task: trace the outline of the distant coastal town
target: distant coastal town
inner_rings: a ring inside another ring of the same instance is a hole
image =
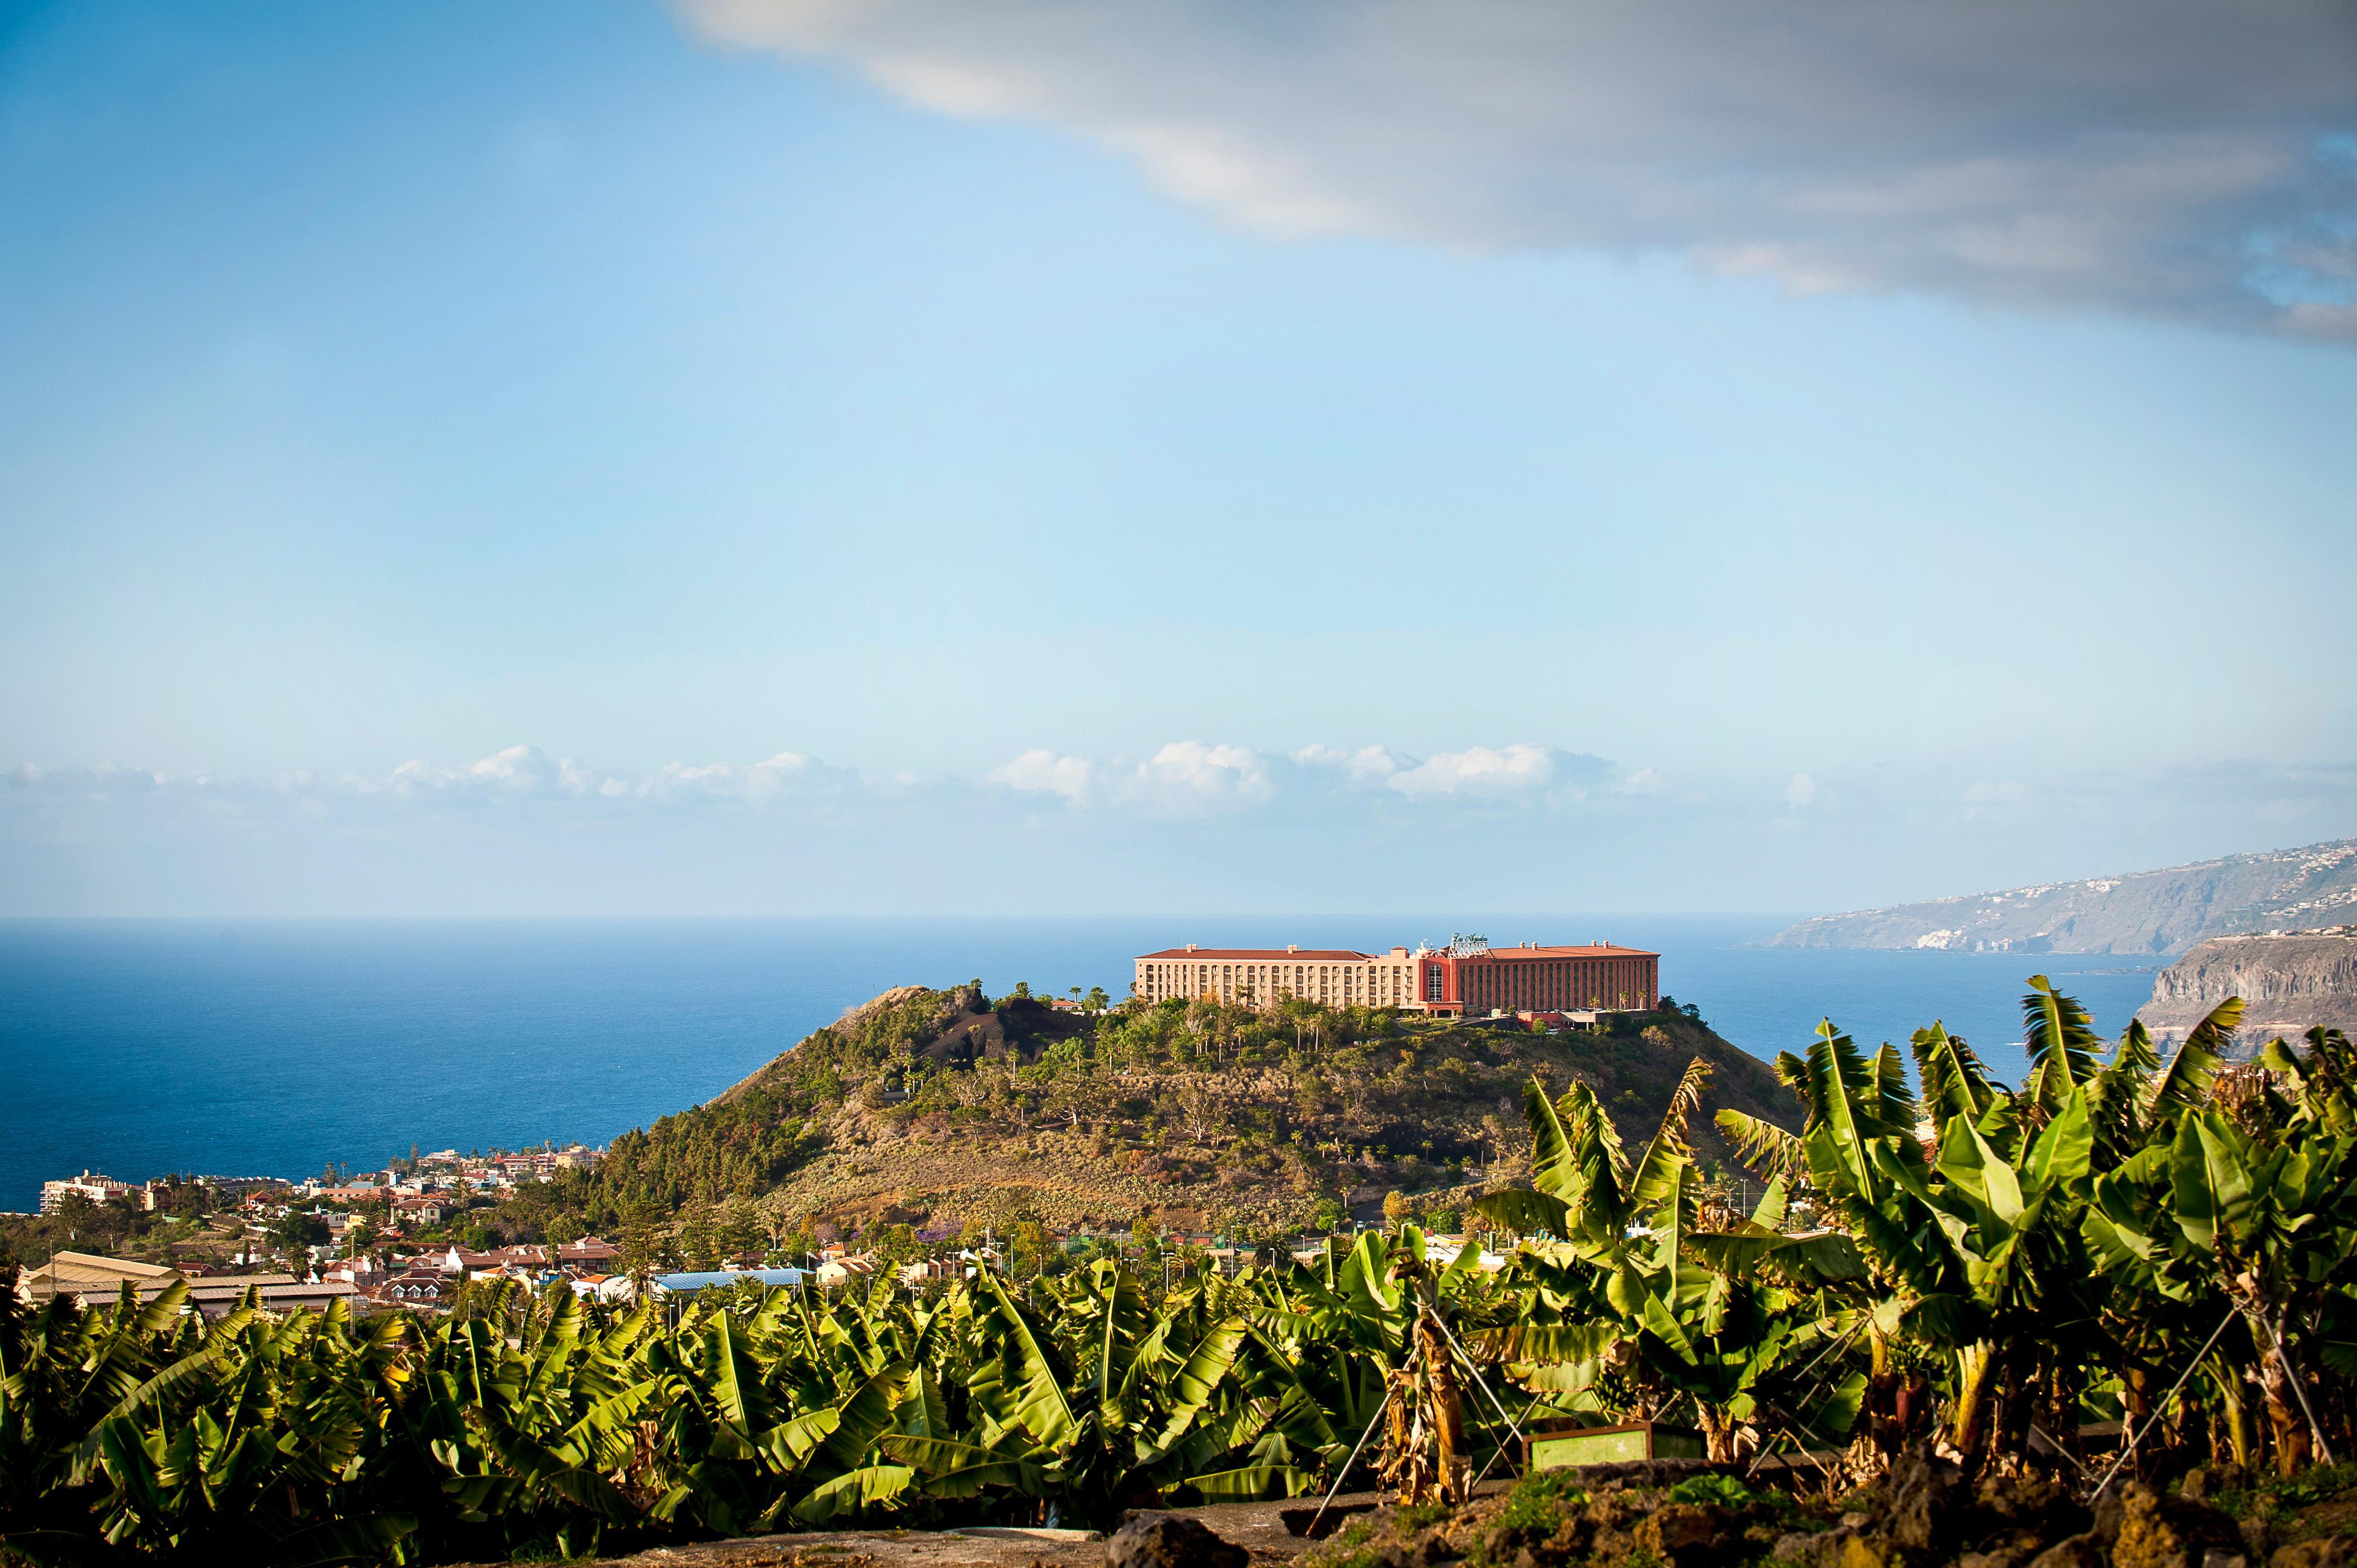
[[[113,1297],[125,1283],[144,1296],[185,1279],[198,1310],[217,1317],[244,1300],[279,1311],[346,1300],[355,1312],[393,1305],[435,1308],[457,1283],[497,1277],[539,1283],[561,1278],[610,1301],[636,1292],[607,1289],[619,1251],[598,1237],[521,1246],[470,1247],[469,1211],[492,1207],[525,1184],[548,1181],[563,1171],[593,1169],[607,1151],[576,1144],[511,1152],[414,1154],[378,1170],[350,1173],[339,1165],[302,1181],[263,1176],[175,1175],[134,1184],[89,1170],[43,1182],[38,1215],[76,1240],[86,1236],[100,1246],[130,1242],[146,1260],[62,1248],[40,1263],[24,1258],[18,1294],[31,1302],[67,1293],[87,1300]]]
[[[93,1307],[117,1300],[125,1289],[145,1301],[185,1283],[192,1309],[215,1319],[244,1305],[274,1313],[342,1304],[356,1317],[386,1308],[446,1314],[490,1290],[518,1285],[536,1294],[558,1287],[607,1305],[691,1295],[705,1290],[866,1286],[884,1275],[910,1289],[1010,1267],[1022,1237],[972,1236],[970,1227],[916,1231],[900,1225],[859,1241],[806,1235],[736,1247],[709,1270],[660,1270],[658,1248],[620,1245],[597,1236],[477,1247],[468,1218],[563,1171],[593,1169],[608,1151],[576,1145],[466,1155],[447,1149],[349,1177],[340,1173],[293,1182],[273,1177],[181,1176],[130,1184],[91,1171],[43,1183],[40,1215],[80,1232],[153,1216],[182,1237],[164,1243],[169,1262],[145,1262],[66,1248],[19,1272],[17,1295],[30,1305],[65,1294]],[[1224,1237],[1138,1226],[1125,1235],[1043,1231],[1039,1240],[1069,1255],[1107,1251],[1233,1273],[1270,1248],[1233,1245]],[[1326,1238],[1304,1235],[1284,1250],[1297,1262],[1321,1254]],[[1486,1271],[1503,1267],[1503,1253],[1478,1244],[1471,1261]],[[1474,1239],[1435,1232],[1433,1244],[1461,1252]]]
[[[99,1235],[145,1216],[162,1237],[168,1261],[146,1262],[66,1249],[22,1271],[17,1294],[32,1304],[67,1294],[92,1305],[113,1301],[126,1285],[145,1300],[186,1281],[195,1310],[215,1318],[246,1303],[274,1312],[342,1303],[357,1316],[382,1307],[436,1312],[453,1309],[469,1286],[521,1285],[537,1292],[560,1284],[607,1304],[691,1294],[717,1285],[832,1287],[869,1282],[892,1261],[852,1244],[823,1238],[791,1257],[780,1244],[736,1246],[710,1271],[661,1271],[653,1247],[635,1270],[625,1248],[596,1235],[509,1245],[469,1245],[486,1240],[468,1218],[511,1197],[521,1186],[597,1166],[608,1151],[578,1144],[466,1155],[454,1149],[420,1155],[377,1171],[326,1175],[297,1181],[264,1176],[178,1176],[130,1184],[91,1171],[43,1182],[40,1216]],[[1005,1252],[985,1243],[896,1265],[910,1284],[1000,1262]],[[944,1236],[925,1238],[938,1251]]]

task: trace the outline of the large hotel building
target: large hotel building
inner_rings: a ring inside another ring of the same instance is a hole
[[[1136,959],[1134,994],[1149,1004],[1175,998],[1206,998],[1256,1006],[1290,996],[1330,1005],[1389,1006],[1448,1016],[1483,1016],[1531,1013],[1586,1013],[1654,1009],[1659,1000],[1658,953],[1604,943],[1572,946],[1491,947],[1487,943],[1460,941],[1444,949],[1394,947],[1382,955],[1348,950],[1173,948]]]

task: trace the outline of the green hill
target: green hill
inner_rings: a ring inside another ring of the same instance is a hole
[[[1789,1121],[1792,1101],[1769,1069],[1680,1010],[1621,1015],[1596,1033],[1550,1036],[1382,1012],[1295,1005],[1259,1014],[1200,1004],[1131,1004],[1094,1017],[1056,1010],[1024,995],[992,1002],[972,986],[895,989],[812,1036],[712,1101],[618,1138],[598,1171],[518,1196],[500,1229],[534,1229],[533,1208],[579,1226],[608,1227],[712,1206],[728,1216],[708,1229],[760,1234],[825,1221],[845,1230],[879,1221],[936,1227],[1039,1220],[1052,1229],[1125,1228],[1135,1222],[1239,1236],[1291,1233],[1351,1211],[1369,1218],[1392,1190],[1434,1216],[1528,1171],[1521,1090],[1534,1072],[1558,1092],[1576,1077],[1588,1081],[1631,1143],[1650,1137],[1690,1060],[1701,1057],[1714,1070],[1706,1104]],[[1693,1119],[1693,1137],[1705,1165],[1733,1166],[1707,1114]]]

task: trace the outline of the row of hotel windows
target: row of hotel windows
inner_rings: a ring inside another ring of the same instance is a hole
[[[1483,1004],[1502,1000],[1553,1005],[1627,1005],[1631,999],[1630,982],[1637,982],[1641,995],[1644,977],[1641,967],[1630,961],[1577,961],[1534,966],[1479,966],[1469,969],[1464,975],[1469,1002]]]
[[[1215,991],[1232,994],[1248,986],[1262,999],[1283,991],[1308,997],[1313,979],[1320,994],[1331,993],[1401,1001],[1402,971],[1395,966],[1360,965],[1155,964],[1146,966],[1147,992],[1151,999]]]

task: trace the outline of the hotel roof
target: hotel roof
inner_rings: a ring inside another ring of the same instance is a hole
[[[1224,949],[1197,949],[1175,948],[1141,955],[1141,960],[1210,961],[1247,960],[1258,961],[1371,961],[1382,956],[1351,950]]]
[[[1325,950],[1174,948],[1141,955],[1141,961],[1374,961],[1386,959],[1391,955],[1361,952],[1354,950]],[[1498,946],[1470,956],[1504,960],[1629,958],[1659,957],[1654,951],[1606,943],[1553,946]],[[1443,950],[1426,954],[1429,959],[1451,956]]]
[[[1523,947],[1516,946],[1490,948],[1485,953],[1471,956],[1502,960],[1631,958],[1659,957],[1652,951],[1605,943],[1557,946]]]

